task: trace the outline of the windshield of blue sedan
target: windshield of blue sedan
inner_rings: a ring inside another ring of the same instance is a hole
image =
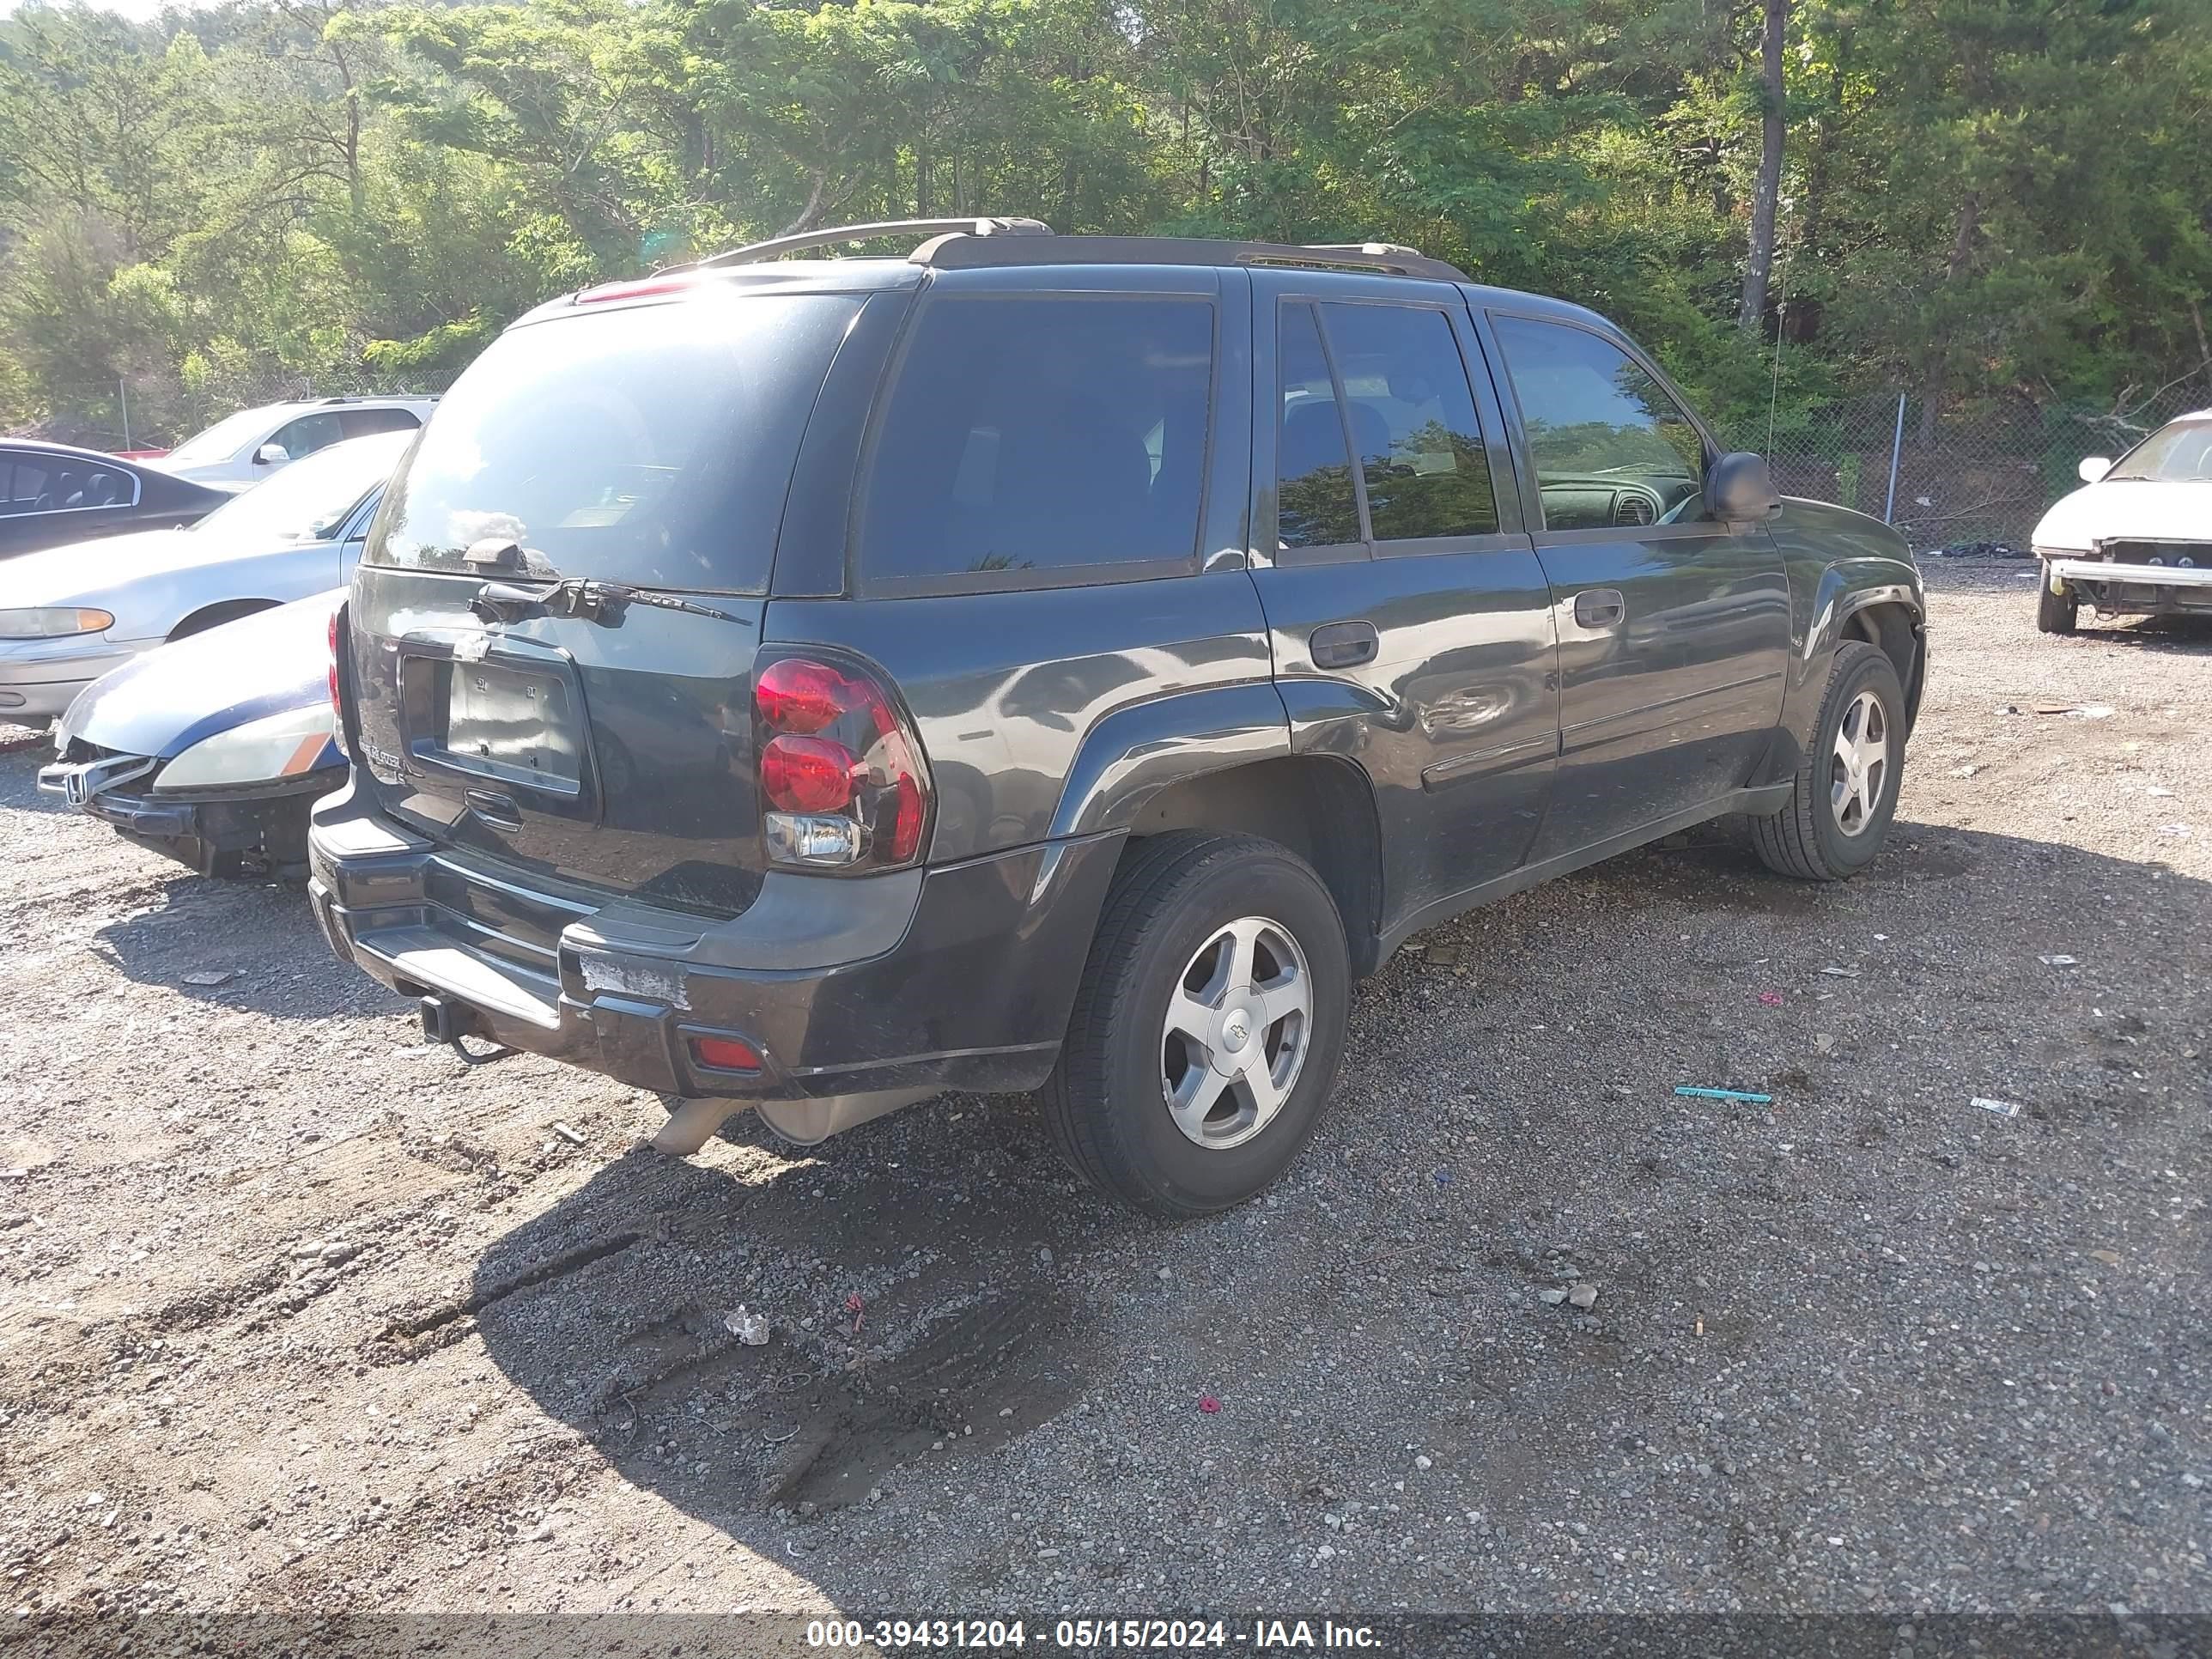
[[[194,533],[240,542],[313,541],[329,538],[369,491],[390,477],[414,434],[404,433],[373,436],[331,446],[284,468],[266,481],[239,495],[198,522]]]
[[[2118,463],[2106,478],[2117,481],[2212,482],[2212,420],[2176,422],[2155,432]]]

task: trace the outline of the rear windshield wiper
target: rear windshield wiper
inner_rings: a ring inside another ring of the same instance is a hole
[[[632,604],[697,615],[734,623],[741,620],[730,613],[673,595],[620,584],[576,578],[562,578],[544,589],[498,581],[486,582],[471,600],[471,610],[483,620],[512,622],[532,616],[578,617],[611,628],[620,626],[625,609]]]

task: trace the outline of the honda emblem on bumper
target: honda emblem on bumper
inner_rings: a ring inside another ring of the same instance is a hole
[[[58,763],[40,769],[37,777],[38,787],[44,791],[61,793],[70,806],[83,807],[105,791],[143,777],[161,763],[156,757],[119,756],[82,763]]]

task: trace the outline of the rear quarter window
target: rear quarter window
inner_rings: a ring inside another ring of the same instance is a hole
[[[792,466],[820,384],[863,296],[705,295],[683,301],[567,316],[509,331],[490,345],[437,404],[403,477],[387,493],[364,558],[368,563],[477,573],[464,556],[469,546],[490,538],[521,545],[529,574],[586,577],[632,586],[737,593],[764,592]]]
[[[1214,306],[1196,295],[936,295],[921,309],[874,434],[857,545],[862,586],[923,591],[963,586],[1065,585],[1195,568],[1214,360]]]

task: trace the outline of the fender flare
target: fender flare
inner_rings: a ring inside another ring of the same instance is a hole
[[[1876,605],[1900,604],[1911,613],[1917,634],[1924,622],[1924,608],[1915,574],[1895,560],[1873,557],[1838,560],[1822,569],[1814,586],[1803,638],[1791,678],[1787,681],[1778,727],[1766,759],[1755,775],[1755,784],[1771,784],[1786,780],[1796,772],[1826,689],[1830,665],[1849,617]],[[1917,679],[1906,687],[1909,728],[1918,703]]]
[[[1098,721],[1084,738],[1069,772],[1047,834],[1054,840],[1128,830],[1146,800],[1162,789],[1194,776],[1291,753],[1289,721],[1283,701],[1272,681],[1252,681],[1173,693],[1123,707]]]
[[[1843,624],[1850,616],[1875,605],[1902,604],[1911,613],[1916,626],[1924,623],[1924,607],[1916,582],[1899,579],[1891,561],[1855,558],[1832,563],[1823,569],[1815,589],[1800,664],[1800,683],[1811,678],[1815,665],[1824,665],[1841,637]]]

